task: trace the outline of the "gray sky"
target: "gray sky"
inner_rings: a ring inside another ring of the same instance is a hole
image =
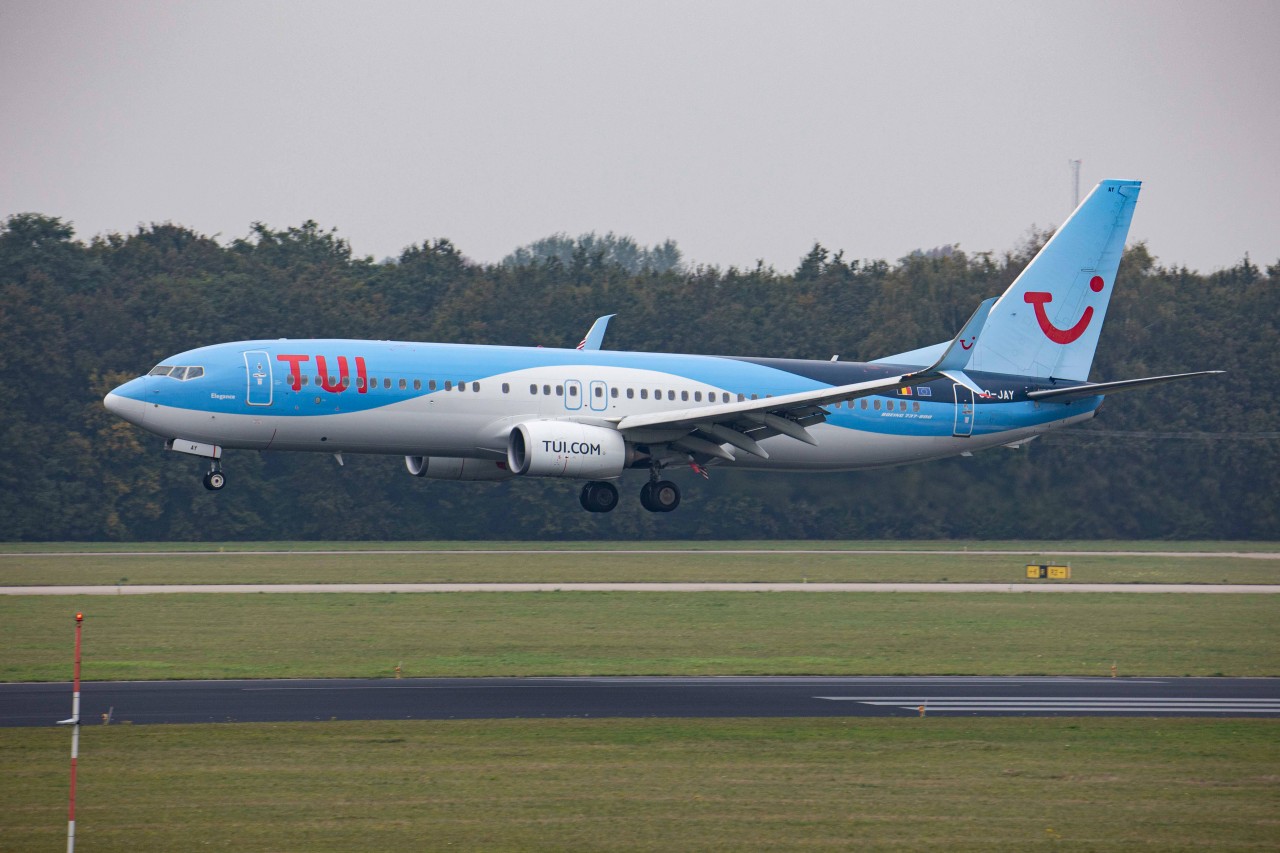
[[[1058,225],[1072,207],[1069,159],[1082,159],[1082,193],[1102,178],[1141,179],[1146,184],[1129,239],[1145,241],[1162,263],[1207,271],[1233,265],[1248,252],[1259,265],[1280,260],[1280,3],[1272,2],[588,2],[121,2],[0,0],[0,216],[31,210],[71,220],[82,238],[168,220],[226,240],[246,235],[255,220],[281,229],[312,218],[350,241],[355,252],[382,258],[420,241],[446,236],[475,261],[496,261],[516,247],[556,232],[615,231],[648,244],[674,238],[694,263],[794,268],[816,240],[853,258],[897,258],[914,249],[956,243],[969,252],[1012,249],[1036,226]]]

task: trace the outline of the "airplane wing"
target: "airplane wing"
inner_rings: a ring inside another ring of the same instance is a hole
[[[786,395],[623,417],[615,425],[629,440],[646,444],[668,444],[682,451],[733,461],[734,455],[722,446],[726,444],[762,458],[769,457],[758,441],[780,434],[816,446],[817,441],[805,428],[824,422],[828,414],[823,406],[926,383],[961,370],[968,362],[968,356],[996,299],[992,297],[981,304],[936,362],[925,369],[842,386],[834,386]]]
[[[1031,391],[1027,393],[1028,398],[1035,400],[1053,399],[1058,400],[1101,395],[1156,384],[1201,376],[1222,374],[1223,370],[1210,370],[1100,383],[1093,383],[1062,388]]]

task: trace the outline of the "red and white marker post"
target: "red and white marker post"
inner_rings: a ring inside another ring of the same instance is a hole
[[[68,830],[68,840],[67,849],[68,853],[74,853],[75,835],[75,811],[78,746],[80,730],[80,685],[81,663],[81,638],[83,613],[77,612],[75,616],[75,632],[74,673],[72,716],[66,720],[59,721],[59,725],[72,725],[73,734],[71,752]]]

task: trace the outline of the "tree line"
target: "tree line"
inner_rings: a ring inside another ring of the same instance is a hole
[[[200,488],[198,460],[163,452],[161,440],[113,417],[100,404],[105,392],[177,352],[210,343],[255,338],[345,337],[573,347],[597,315],[616,313],[605,346],[614,349],[868,360],[950,338],[981,299],[1004,291],[1049,235],[1040,232],[1006,253],[966,253],[953,245],[890,261],[855,259],[816,244],[794,269],[687,266],[672,241],[648,249],[617,235],[554,236],[517,250],[497,265],[471,262],[448,239],[425,240],[382,262],[354,255],[346,241],[313,222],[280,230],[256,223],[246,237],[224,244],[179,225],[159,224],[83,241],[57,217],[23,213],[6,218],[0,234],[0,537],[7,540],[870,538],[1280,538],[1279,263],[1263,269],[1247,258],[1211,274],[1160,265],[1140,243],[1126,250],[1091,378],[1101,381],[1216,367],[1226,375],[1115,395],[1095,420],[1018,448],[902,468],[842,474],[792,475],[713,470],[710,479],[678,475],[688,504],[673,514],[648,514],[625,488],[623,505],[607,516],[583,513],[572,481],[440,482],[408,477],[399,458],[350,455],[341,469],[325,454],[230,452],[232,485],[217,495]]]

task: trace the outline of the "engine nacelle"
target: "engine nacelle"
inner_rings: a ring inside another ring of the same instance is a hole
[[[532,421],[517,425],[508,436],[508,466],[514,474],[538,477],[557,477],[594,480],[617,478],[634,459],[635,453],[616,430],[568,421]]]
[[[507,479],[513,476],[505,461],[447,457],[405,456],[406,467],[411,475],[431,479],[469,481],[491,481]]]

